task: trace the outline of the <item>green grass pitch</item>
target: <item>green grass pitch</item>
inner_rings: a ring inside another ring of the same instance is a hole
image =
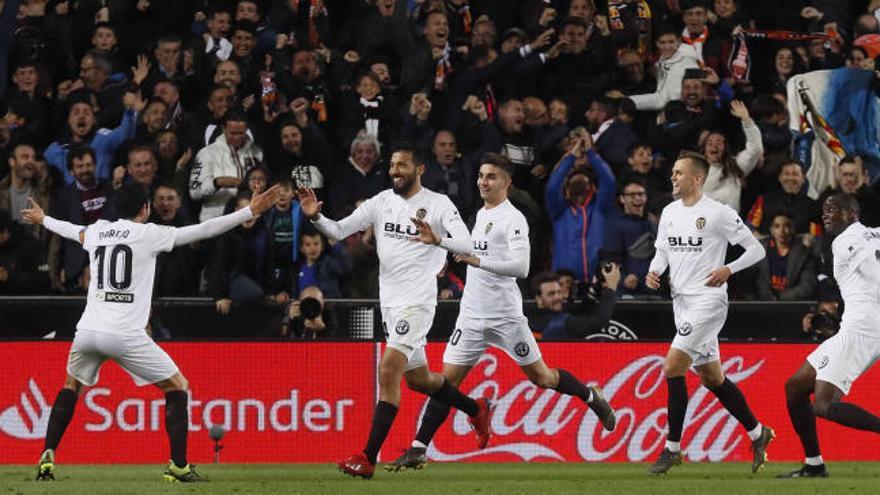
[[[594,494],[617,493],[680,495],[685,494],[716,495],[733,493],[756,494],[799,494],[880,493],[880,463],[829,463],[830,478],[817,480],[809,479],[777,480],[772,476],[799,467],[793,464],[770,464],[757,475],[752,475],[748,465],[739,463],[697,463],[674,467],[668,475],[652,477],[646,474],[647,464],[562,464],[534,463],[483,464],[477,463],[451,464],[431,464],[423,470],[398,473],[378,471],[372,480],[353,479],[343,475],[330,465],[205,465],[199,469],[212,481],[202,484],[170,484],[162,481],[162,466],[128,465],[87,466],[59,465],[56,469],[57,481],[48,483],[32,481],[36,469],[31,466],[0,466],[0,494],[54,494],[73,495],[177,493],[220,494],[348,494],[495,494],[552,494],[571,493]]]

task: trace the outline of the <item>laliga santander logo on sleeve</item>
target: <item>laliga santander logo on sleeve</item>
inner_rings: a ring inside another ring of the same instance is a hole
[[[17,403],[7,407],[0,412],[0,431],[16,439],[29,440],[41,439],[45,437],[46,429],[52,407],[46,401],[35,380],[30,378],[28,384],[28,389],[22,392]]]
[[[640,462],[649,460],[661,450],[667,431],[666,408],[666,391],[662,354],[628,353],[628,361],[617,367],[607,382],[601,384],[605,397],[616,411],[618,427],[612,432],[605,431],[595,414],[578,398],[535,387],[504,355],[486,353],[474,368],[468,380],[478,380],[469,392],[472,397],[489,397],[495,405],[491,424],[494,434],[488,448],[480,450],[474,447],[466,415],[458,411],[438,433],[426,454],[435,461],[456,461],[470,459],[485,461],[619,461]],[[734,451],[748,443],[745,431],[707,388],[701,386],[690,392],[682,447],[690,461],[719,461],[729,459]],[[722,369],[733,382],[742,382],[759,373],[765,360],[734,356],[723,361]],[[574,370],[584,368],[572,361],[583,357],[567,354],[573,360],[548,359],[548,364]],[[579,377],[591,385],[597,383],[585,374]]]

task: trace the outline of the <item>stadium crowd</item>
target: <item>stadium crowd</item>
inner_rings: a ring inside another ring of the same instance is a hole
[[[670,168],[680,150],[699,150],[712,163],[705,193],[739,212],[769,253],[755,269],[738,275],[730,288],[734,300],[815,300],[820,280],[830,276],[830,242],[821,234],[820,201],[834,189],[857,194],[866,226],[880,226],[880,200],[860,156],[845,156],[836,167],[836,185],[817,198],[808,197],[805,172],[812,165],[795,160],[787,107],[786,80],[801,72],[846,66],[873,71],[880,48],[880,1],[854,0],[597,0],[4,0],[0,6],[0,294],[82,294],[89,283],[88,259],[81,246],[22,223],[20,211],[31,197],[54,217],[83,225],[114,216],[114,191],[127,183],[140,183],[153,198],[151,222],[179,226],[206,220],[248,205],[251,195],[279,182],[284,194],[270,212],[211,242],[180,247],[158,258],[156,296],[210,296],[221,313],[229,312],[233,302],[290,302],[315,293],[324,298],[377,298],[379,267],[371,231],[330,244],[302,216],[295,188],[314,188],[328,215],[339,218],[390,185],[387,164],[392,145],[410,142],[425,165],[423,185],[449,196],[465,219],[472,219],[481,204],[474,177],[483,152],[502,152],[517,166],[510,200],[525,214],[531,228],[531,282],[538,287],[555,273],[567,300],[582,297],[610,261],[620,265],[619,298],[662,298],[644,286],[660,212],[671,200]],[[441,299],[460,297],[465,269],[451,260],[438,279]],[[772,30],[792,33],[786,41],[743,34]],[[569,145],[581,137],[591,145],[583,153]],[[289,304],[293,318],[300,305]]]

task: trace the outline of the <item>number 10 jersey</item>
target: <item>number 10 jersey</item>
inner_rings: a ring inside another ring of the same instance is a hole
[[[176,233],[176,228],[147,223],[143,224],[125,220],[112,222],[101,220],[85,228],[83,246],[88,253],[90,261],[90,278],[86,306],[82,316],[77,325],[77,329],[116,334],[143,334],[150,314],[155,272],[156,257],[161,252],[167,252],[173,250]]]

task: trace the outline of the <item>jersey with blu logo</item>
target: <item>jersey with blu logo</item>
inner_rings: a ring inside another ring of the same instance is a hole
[[[508,199],[491,209],[482,208],[478,211],[475,224],[471,234],[474,247],[473,255],[481,258],[481,264],[488,265],[493,262],[503,262],[518,258],[524,264],[523,271],[527,275],[530,249],[528,224],[523,214],[512,205]],[[472,318],[523,317],[522,296],[514,276],[499,275],[478,267],[468,266],[466,283],[460,304],[461,315]]]
[[[723,267],[728,244],[739,244],[752,235],[734,210],[727,206],[714,200],[703,194],[702,198],[691,206],[685,206],[680,199],[666,206],[661,215],[655,249],[664,251],[668,257],[670,273],[670,283],[673,295],[693,295],[726,294],[726,283],[718,287],[707,287],[705,284],[712,270]]]
[[[328,237],[342,239],[373,226],[380,266],[380,303],[382,307],[395,308],[414,305],[437,306],[437,276],[444,268],[447,251],[441,247],[424,244],[417,240],[418,230],[410,219],[414,218],[426,221],[441,239],[451,238],[465,246],[470,245],[470,237],[457,209],[447,196],[424,188],[407,200],[390,190],[386,190],[365,201],[349,216],[337,222],[321,217],[314,224]]]
[[[100,220],[85,229],[83,247],[88,253],[90,261],[90,279],[86,307],[76,329],[116,334],[142,334],[145,330],[150,313],[155,273],[156,256],[161,252],[167,252],[173,249],[177,230],[173,227],[137,223],[127,220],[112,221]]]

